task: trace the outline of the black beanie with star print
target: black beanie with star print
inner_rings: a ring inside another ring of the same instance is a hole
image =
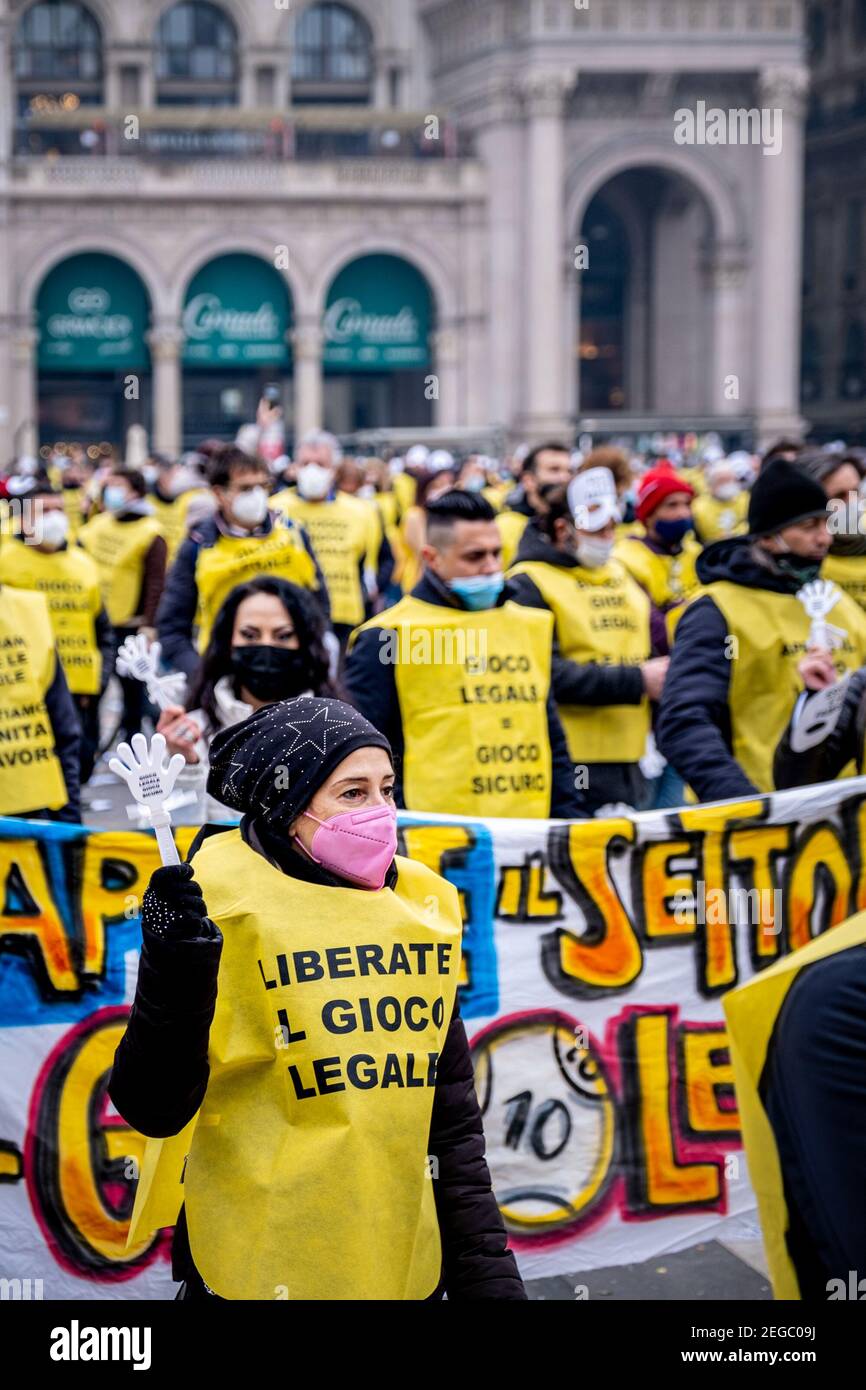
[[[243,814],[261,817],[273,829],[287,828],[305,808],[339,763],[355,750],[365,747],[382,747],[394,761],[388,740],[354,708],[336,699],[304,696],[267,705],[245,720],[216,734],[211,744],[207,790],[210,795]]]

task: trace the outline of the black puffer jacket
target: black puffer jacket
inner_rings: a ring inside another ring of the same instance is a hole
[[[708,593],[694,600],[680,619],[659,711],[656,735],[660,751],[703,801],[753,797],[759,793],[733,756],[729,696],[732,663],[728,653],[728,623],[713,598],[711,586]],[[761,589],[788,595],[796,592],[801,582],[774,572],[755,558],[752,538],[736,537],[712,544],[699,555],[696,572],[702,585],[708,586],[723,579],[750,589]]]
[[[109,1097],[126,1122],[147,1136],[164,1137],[179,1133],[200,1108],[209,1082],[208,1038],[215,1007],[222,935],[206,921],[190,939],[162,938],[144,928],[136,994],[125,1033],[117,1049],[108,1089]],[[507,1241],[486,1165],[484,1138],[465,1029],[456,1004],[437,1070],[428,1152],[438,1160],[438,1175],[433,1182],[442,1243],[443,1265],[441,1281],[430,1299],[469,1300],[487,1299],[526,1300],[526,1294]],[[241,829],[244,841],[270,858],[277,857],[283,871],[330,888],[346,884],[292,850],[287,839],[279,843],[243,818]],[[172,1276],[201,1289],[201,1279],[192,1262],[184,1212],[181,1208],[172,1251]],[[189,861],[208,835],[221,832],[218,827],[204,827],[189,850]],[[392,866],[388,887],[396,883],[397,869]]]

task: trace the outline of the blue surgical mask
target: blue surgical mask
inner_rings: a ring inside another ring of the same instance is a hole
[[[494,608],[504,586],[504,574],[500,571],[493,574],[456,578],[448,582],[449,589],[458,597],[471,612]]]
[[[117,512],[122,511],[127,501],[127,494],[126,490],[123,486],[109,485],[104,488],[102,498],[103,504],[106,510],[112,512]]]
[[[654,523],[654,528],[660,540],[667,545],[674,546],[678,545],[693,527],[693,523],[690,517],[674,520],[660,520]]]

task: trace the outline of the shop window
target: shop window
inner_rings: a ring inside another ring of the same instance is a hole
[[[17,147],[20,154],[32,152],[26,128],[28,118],[35,117],[42,121],[54,111],[74,110],[81,105],[100,104],[103,94],[102,36],[98,22],[86,7],[71,0],[42,0],[24,12],[16,30],[13,48],[13,64],[17,88],[17,109],[20,125]],[[72,133],[73,152],[80,152],[77,133]],[[37,136],[32,150],[38,152],[42,145]]]

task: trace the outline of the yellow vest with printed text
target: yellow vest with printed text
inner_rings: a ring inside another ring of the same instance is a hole
[[[96,638],[95,621],[103,605],[95,562],[79,547],[71,546],[52,552],[43,552],[19,541],[14,541],[0,551],[0,583],[14,588],[39,592],[45,595],[58,652],[70,691],[75,694],[97,694],[100,689],[102,658]]]
[[[271,504],[305,527],[309,535],[328,588],[332,621],[337,624],[356,626],[363,622],[365,610],[361,571],[365,564],[375,570],[381,526],[375,504],[338,492],[332,501],[315,502],[305,501],[294,490],[277,493]]]
[[[502,564],[503,570],[509,569],[515,560],[522,537],[530,518],[518,512],[507,510],[503,510],[496,515],[496,524],[499,531],[502,543]]]
[[[560,656],[577,664],[595,663],[606,666],[622,664],[638,667],[651,656],[649,598],[622,566],[613,561],[593,571],[582,567],[566,568],[542,562],[521,562],[510,571],[509,577],[525,573],[534,583],[554,615]],[[575,763],[636,763],[644,754],[650,727],[650,702],[644,697],[639,704],[600,706],[558,705],[571,757]]]
[[[369,621],[359,630],[382,629],[396,634],[393,640],[383,632],[381,660],[393,665],[404,739],[403,790],[407,809],[485,817],[549,817],[553,772],[546,712],[551,679],[553,614],[507,602],[499,608],[475,612],[445,608],[405,596],[399,603]]]
[[[198,552],[195,576],[198,595],[198,651],[206,651],[214,623],[224,601],[233,588],[261,575],[277,576],[301,587],[315,590],[318,586],[313,559],[305,547],[300,528],[278,516],[270,533],[265,536],[234,537],[220,534],[212,546],[202,546]]]
[[[118,627],[136,615],[142,591],[145,556],[156,538],[162,534],[158,521],[153,516],[143,516],[124,523],[108,512],[97,515],[83,526],[78,540],[96,563],[104,605],[111,623]]]
[[[832,580],[862,609],[866,610],[866,556],[841,557],[830,554],[825,559],[821,568],[821,578]]]
[[[0,815],[14,815],[66,806],[68,796],[61,766],[56,753],[53,731],[44,700],[56,674],[55,644],[46,599],[40,594],[3,586],[0,592]]]
[[[167,566],[171,565],[181,544],[185,538],[187,526],[187,516],[191,503],[200,500],[208,495],[207,489],[193,488],[168,501],[153,493],[148,498],[153,506],[156,518],[161,528],[167,544]]]
[[[423,1300],[440,1279],[442,1252],[428,1153],[436,1071],[453,1011],[461,958],[461,917],[457,890],[425,865],[397,856],[397,886],[376,891],[321,886],[289,877],[247,845],[236,828],[207,839],[192,861],[210,915],[223,932],[216,1007],[208,1047],[209,1079],[201,1109],[183,1132],[169,1140],[148,1140],[127,1244],[175,1221],[184,1201],[192,1259],[206,1284],[222,1298],[237,1300]]]
[[[787,725],[802,686],[796,667],[805,653],[811,622],[797,596],[750,588],[727,581],[717,581],[700,591],[714,602],[725,619],[730,650],[730,679],[728,699],[734,757],[754,785],[762,792],[774,791],[772,768],[775,749]],[[866,614],[844,593],[829,614],[829,621],[845,632],[841,647],[833,653],[838,675],[857,670],[866,660]]]
[[[776,1023],[788,993],[801,970],[838,952],[866,946],[866,912],[860,912],[772,965],[751,980],[723,996],[731,1060],[734,1068],[736,1096],[750,1179],[757,1200],[766,1254],[775,1300],[798,1300],[802,1294],[786,1240],[790,1222],[785,1196],[782,1168],[775,1135],[760,1094],[761,1082]]]

